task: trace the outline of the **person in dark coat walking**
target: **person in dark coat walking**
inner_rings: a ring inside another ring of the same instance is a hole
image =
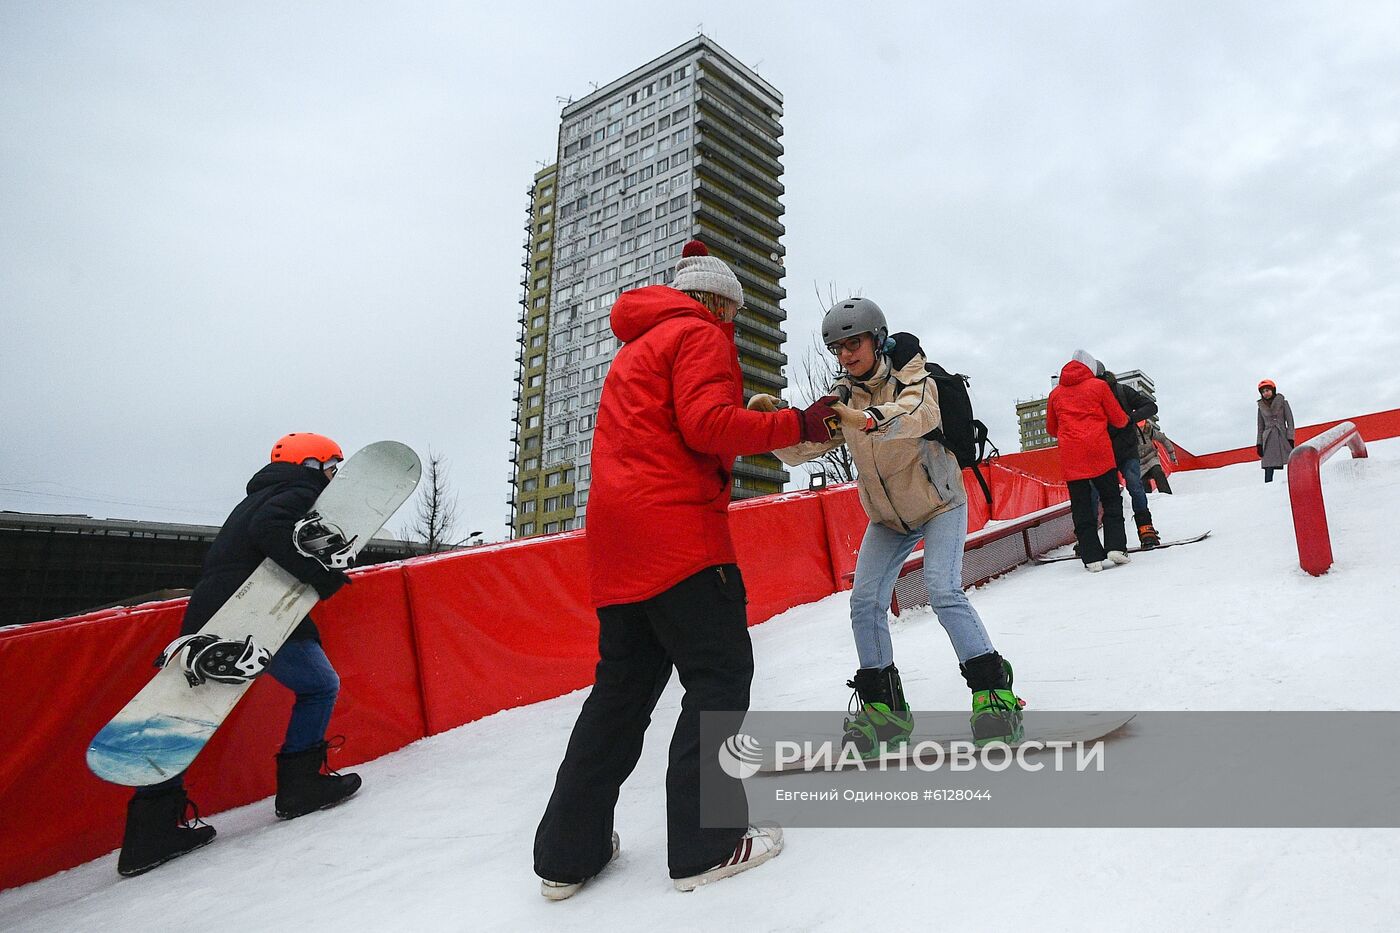
[[[1106,383],[1093,377],[1096,360],[1084,350],[1078,350],[1063,368],[1057,385],[1051,392],[1047,403],[1046,420],[1047,433],[1057,438],[1062,469],[1069,491],[1080,558],[1088,571],[1098,572],[1114,564],[1127,564],[1130,560],[1126,553],[1126,537],[1114,450],[1107,431],[1110,426],[1121,428],[1129,423],[1125,413]],[[1096,490],[1103,507],[1103,541],[1099,540],[1098,521],[1092,498]]]
[[[1285,467],[1295,445],[1295,424],[1290,405],[1283,395],[1278,393],[1276,384],[1271,379],[1263,379],[1258,386],[1256,451],[1260,457],[1266,483],[1272,482],[1275,471]]]
[[[534,843],[534,866],[544,898],[568,899],[618,854],[614,815],[621,787],[638,762],[651,714],[675,668],[685,690],[670,750],[666,783],[668,862],[675,888],[685,891],[764,863],[783,847],[780,828],[748,825],[744,785],[722,771],[718,757],[723,738],[702,746],[701,713],[731,719],[736,733],[748,708],[753,668],[744,583],[736,562],[728,518],[734,459],[810,440],[829,441],[835,413],[825,400],[803,410],[747,411],[732,324],[743,302],[742,286],[727,265],[694,240],[684,248],[672,286],[650,286],[623,292],[611,310],[611,329],[622,342],[605,379],[593,441],[587,544],[592,598],[599,621],[599,660],[592,689],[580,710]],[[733,825],[703,826],[700,802],[701,777],[715,792],[715,812],[740,815]]]
[[[1154,547],[1160,543],[1160,536],[1155,528],[1143,482],[1136,423],[1157,415],[1158,407],[1154,400],[1131,386],[1118,382],[1113,371],[1101,370],[1098,375],[1110,388],[1116,400],[1129,417],[1129,423],[1121,429],[1110,427],[1109,434],[1112,441],[1116,463],[1129,493],[1137,535],[1141,546]]]
[[[288,433],[273,446],[270,463],[257,472],[247,484],[247,497],[232,511],[212,543],[182,621],[181,636],[196,634],[268,557],[299,580],[314,587],[320,599],[327,599],[349,581],[344,571],[330,569],[298,550],[293,541],[293,525],[306,515],[343,460],[341,448],[330,439],[314,433]],[[325,734],[339,691],[339,679],[320,644],[319,631],[307,615],[271,659],[265,672],[297,694],[278,759],[276,813],[287,820],[339,803],[359,789],[362,780],[355,774],[322,773],[327,753]],[[186,796],[182,774],[170,780],[138,789],[129,804],[118,870],[124,876],[137,875],[212,841],[216,831],[198,819],[198,810]],[[195,815],[192,822],[185,816],[191,807]]]

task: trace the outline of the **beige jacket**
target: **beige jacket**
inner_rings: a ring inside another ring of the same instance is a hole
[[[956,457],[938,442],[923,439],[923,435],[940,426],[941,421],[936,383],[928,377],[924,356],[916,354],[902,370],[892,373],[889,358],[882,355],[873,376],[863,383],[844,375],[836,384],[850,387],[850,408],[863,409],[877,422],[876,430],[846,437],[839,431],[829,443],[805,442],[773,452],[790,467],[816,458],[845,442],[856,466],[859,497],[870,520],[904,533],[926,524],[933,517],[966,503],[966,494]]]

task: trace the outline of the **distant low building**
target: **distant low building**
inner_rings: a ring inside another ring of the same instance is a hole
[[[88,516],[24,513],[0,511],[0,626],[57,618],[115,605],[129,605],[183,595],[197,582],[206,553],[220,527],[111,519],[95,519]],[[376,537],[359,553],[358,564],[362,566],[407,558],[425,552],[424,545]]]

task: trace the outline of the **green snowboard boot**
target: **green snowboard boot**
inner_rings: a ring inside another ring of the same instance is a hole
[[[862,760],[871,760],[888,751],[894,751],[906,744],[912,731],[913,717],[905,698],[898,670],[893,664],[883,668],[861,668],[847,685],[855,690],[849,710],[851,714],[844,722],[844,744],[854,747]]]
[[[959,667],[972,692],[972,713],[970,721],[974,744],[980,747],[995,742],[1014,744],[1022,740],[1024,733],[1022,709],[1026,702],[1014,694],[1012,665],[995,652],[970,659]]]

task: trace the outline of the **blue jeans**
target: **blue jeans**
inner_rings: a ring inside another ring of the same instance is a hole
[[[287,641],[273,657],[267,669],[268,674],[297,695],[281,750],[285,753],[301,752],[323,741],[338,696],[340,680],[319,642],[308,639]]]
[[[1136,458],[1118,463],[1118,470],[1122,473],[1131,500],[1133,511],[1135,515],[1150,511],[1150,505],[1141,476],[1140,460]],[[1099,498],[1096,488],[1092,494],[1093,511],[1097,514],[1099,509]]]
[[[920,539],[924,541],[923,573],[932,608],[950,638],[960,663],[994,651],[985,628],[962,589],[963,546],[966,538],[967,509],[965,504],[935,517],[923,526],[905,534],[876,523],[869,524],[860,548],[851,598],[851,621],[860,667],[880,669],[894,663],[889,627],[888,612],[896,579],[904,562]]]

